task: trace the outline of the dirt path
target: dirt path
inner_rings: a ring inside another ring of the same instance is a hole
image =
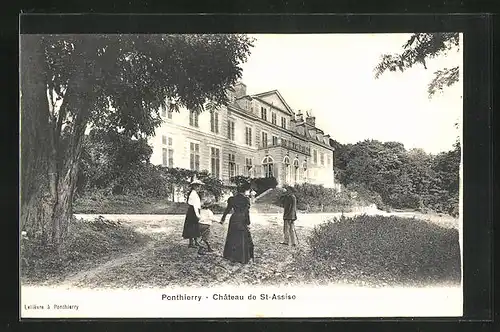
[[[102,275],[104,275],[110,270],[116,267],[127,264],[132,264],[136,261],[146,258],[151,251],[154,245],[154,240],[147,242],[145,247],[139,249],[131,253],[125,253],[115,258],[95,267],[88,270],[82,271],[68,277],[62,282],[61,287],[66,287],[70,288],[76,286],[80,286],[85,285],[88,280],[92,280],[98,278]]]
[[[363,210],[346,213],[298,213],[298,219],[295,225],[305,228],[312,228],[333,218],[338,218],[342,216],[349,217],[362,214],[389,216],[396,216],[406,218],[416,218],[428,221],[446,227],[458,228],[459,219],[445,215],[429,214],[425,214],[418,212],[387,212],[375,209],[370,210]],[[109,220],[119,220],[127,222],[142,224],[146,220],[152,222],[158,222],[168,220],[183,220],[184,215],[158,215],[136,214],[132,215],[122,214],[102,214],[103,217]],[[252,225],[278,225],[281,221],[281,213],[256,213],[251,215],[251,219]],[[75,214],[76,218],[93,219],[99,214]],[[221,215],[216,215],[217,219]],[[148,226],[146,223],[142,226]]]
[[[221,257],[227,231],[227,223],[223,225],[215,224],[212,228],[212,242],[215,252],[207,255],[199,255],[196,249],[188,248],[186,240],[182,239],[181,235],[184,216],[130,216],[103,216],[108,219],[118,220],[149,236],[151,240],[133,252],[125,253],[84,271],[72,275],[54,286],[66,288],[82,287],[95,288],[124,288],[165,287],[172,285],[207,286],[215,283],[236,284],[285,283],[292,280],[294,273],[290,266],[294,254],[305,249],[304,240],[310,229],[297,224],[297,232],[301,247],[296,249],[278,244],[282,241],[282,227],[276,216],[259,216],[252,225],[252,235],[255,245],[255,263],[246,265],[229,262]],[[77,216],[86,219],[96,216]]]
[[[115,288],[133,288],[183,286],[208,286],[221,283],[242,285],[247,284],[285,284],[303,281],[293,265],[294,257],[307,250],[306,237],[313,227],[340,214],[318,214],[300,215],[296,224],[299,246],[294,249],[279,244],[282,240],[282,224],[279,214],[259,214],[252,215],[251,233],[255,244],[255,264],[243,265],[229,262],[221,257],[227,231],[227,223],[223,226],[216,223],[212,228],[212,242],[215,252],[208,255],[199,255],[196,249],[188,248],[187,243],[181,236],[184,216],[176,215],[102,215],[109,220],[118,220],[149,236],[152,239],[134,252],[124,253],[108,261],[86,270],[72,275],[56,286],[66,287]],[[436,216],[433,222],[454,226],[453,222]],[[399,215],[411,218],[416,214],[402,213],[393,213],[390,215]],[[78,218],[93,219],[98,215],[77,215]]]

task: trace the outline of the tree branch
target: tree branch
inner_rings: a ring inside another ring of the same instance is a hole
[[[458,48],[459,44],[459,33],[420,33],[416,34],[413,34],[407,42],[403,46],[403,52],[400,54],[383,54],[379,63],[374,70],[376,79],[378,79],[381,75],[387,71],[394,71],[399,70],[402,72],[413,67],[416,64],[421,63],[426,69],[426,59],[431,59],[443,54],[453,48]]]
[[[445,87],[449,87],[455,83],[459,81],[459,66],[450,69],[444,68],[443,70],[439,70],[434,73],[435,76],[433,80],[429,83],[428,88],[428,93],[430,99],[438,92],[442,92]]]

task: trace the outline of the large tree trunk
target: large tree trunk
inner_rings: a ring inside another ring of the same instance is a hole
[[[22,36],[21,41],[21,223],[21,229],[27,231],[32,238],[38,239],[44,245],[50,242],[59,254],[72,216],[72,203],[77,179],[79,158],[81,153],[83,138],[88,119],[89,110],[93,103],[92,84],[92,71],[87,71],[84,53],[79,58],[80,65],[75,76],[69,82],[61,108],[56,116],[50,114],[47,93],[47,79],[43,41],[40,36]]]
[[[52,232],[52,237],[55,247],[60,250],[62,242],[66,235],[71,218],[73,209],[72,206],[78,171],[78,159],[69,161],[69,166],[59,174],[60,178],[57,184],[57,190],[56,195],[57,198],[56,203],[53,207],[52,224],[53,225]]]
[[[20,162],[21,166],[20,203],[21,207],[20,220],[20,227],[29,233],[30,237],[38,239],[45,243],[48,239],[50,222],[49,217],[51,213],[46,203],[51,199],[48,190],[47,164],[48,158],[48,121],[49,111],[48,106],[44,51],[41,37],[34,35],[21,35],[20,65],[21,77],[20,82],[21,98],[20,102],[21,110],[20,146],[21,150],[21,157]]]

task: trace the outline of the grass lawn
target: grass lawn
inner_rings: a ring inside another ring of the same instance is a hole
[[[74,201],[73,208],[75,214],[96,214],[94,213],[104,214],[185,214],[188,207],[186,203],[182,202],[170,202],[163,198],[146,198],[138,196],[118,195],[113,195],[107,196],[101,195],[89,196],[78,198]],[[220,212],[225,208],[221,205],[217,205],[212,209],[215,213]]]
[[[90,221],[86,221],[74,219],[69,227],[68,234],[63,245],[61,255],[57,256],[49,247],[43,246],[29,239],[21,238],[21,282],[25,284],[52,284],[61,282],[71,275],[91,268],[114,259],[119,256],[137,251],[152,239],[149,235],[138,232],[133,228],[120,222],[111,222],[101,218]]]

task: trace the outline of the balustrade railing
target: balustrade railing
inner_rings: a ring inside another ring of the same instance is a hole
[[[296,144],[292,142],[288,141],[279,141],[279,142],[267,144],[267,146],[261,146],[260,149],[268,149],[273,148],[280,147],[295,151],[309,156],[311,155],[310,148],[302,145]]]

